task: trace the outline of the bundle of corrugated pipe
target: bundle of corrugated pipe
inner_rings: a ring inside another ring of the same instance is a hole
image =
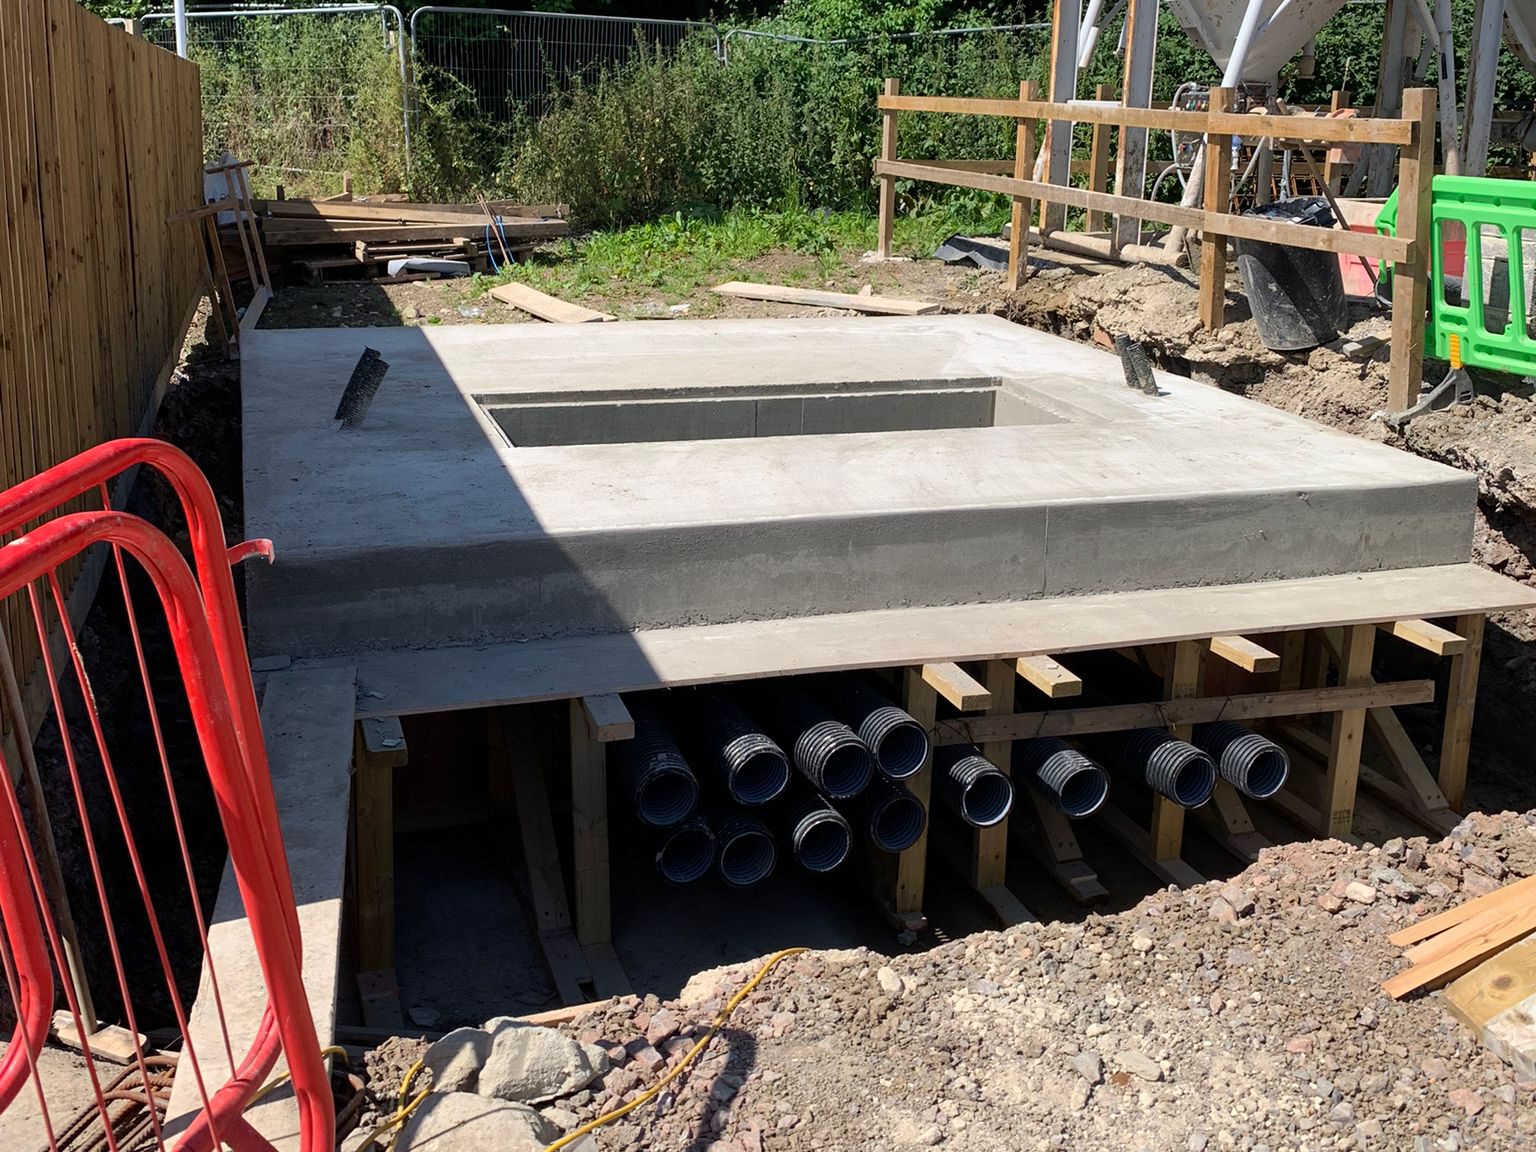
[[[915,844],[926,829],[927,809],[901,781],[920,770],[928,756],[928,733],[863,675],[848,673],[742,686],[734,691],[710,686],[630,701],[636,736],[615,748],[622,781],[637,821],[656,832],[655,866],[668,881],[682,885],[700,879],[713,868],[728,885],[746,888],[769,877],[783,851],[808,873],[828,874],[846,863],[861,837],[880,852],[901,852]]]

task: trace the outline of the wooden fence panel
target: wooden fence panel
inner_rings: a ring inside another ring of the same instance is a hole
[[[201,292],[198,229],[167,225],[167,216],[201,204],[201,107],[196,66],[104,22],[71,0],[0,0],[0,490],[98,443],[146,429]],[[7,642],[18,674],[26,681],[40,655],[24,597],[0,604],[0,636]],[[71,602],[82,612],[96,580],[90,571]],[[8,736],[14,723],[0,708],[0,736]],[[39,703],[41,691],[34,683],[28,705]]]

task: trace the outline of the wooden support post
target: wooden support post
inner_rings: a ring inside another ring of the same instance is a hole
[[[588,713],[581,699],[572,699],[568,704],[569,720],[573,839],[574,914],[577,939],[583,946],[611,942],[611,926],[608,815],[606,784],[606,750],[589,724]]]
[[[1005,884],[1006,877],[1008,823],[1006,819],[991,827],[974,830],[971,876],[971,883],[978,891]],[[988,715],[1007,715],[1014,711],[1015,686],[1016,678],[1014,670],[1007,661],[997,660],[986,663],[984,681],[992,699],[987,709]],[[985,743],[980,749],[982,755],[1005,775],[1011,776],[1013,741],[1003,740]]]
[[[925,882],[928,834],[927,829],[910,848],[898,855],[892,887],[884,896],[890,912],[897,917],[921,917]],[[905,669],[904,693],[904,709],[927,731],[931,732],[936,721],[938,693],[919,668]],[[905,780],[906,786],[926,808],[930,803],[932,787],[932,747],[920,771]]]
[[[1457,618],[1456,631],[1468,641],[1465,652],[1451,658],[1450,678],[1446,701],[1446,712],[1438,776],[1439,787],[1452,810],[1461,811],[1465,804],[1467,772],[1486,617],[1479,613]]]
[[[1018,789],[1017,795],[1030,805],[1035,818],[1033,827],[1019,818],[1018,799],[1010,822],[1015,836],[1075,902],[1086,904],[1107,898],[1108,891],[1085,860],[1070,820],[1059,812],[1033,788],[1026,785]]]
[[[1007,274],[1009,290],[1017,290],[1027,273],[1028,261],[1027,257],[1028,233],[1032,213],[1030,200],[1026,197],[1014,197],[1012,201],[1008,270]],[[1035,161],[1035,120],[1031,117],[1021,117],[1016,121],[1014,178],[1020,180],[1032,179]],[[1035,101],[1038,96],[1038,84],[1034,81],[1022,81],[1019,94],[1021,101]]]
[[[1307,632],[1301,629],[1284,633],[1281,643],[1281,663],[1278,686],[1280,690],[1286,691],[1299,689],[1302,685]]]
[[[1334,714],[1321,815],[1327,823],[1317,831],[1324,835],[1339,837],[1351,833],[1367,709],[1350,709]],[[1339,682],[1341,687],[1361,687],[1373,683],[1371,669],[1376,628],[1373,624],[1348,626],[1344,632],[1339,664]]]
[[[1201,645],[1196,641],[1183,641],[1172,644],[1168,660],[1168,672],[1164,688],[1164,698],[1169,700],[1198,696],[1200,691]],[[1155,792],[1153,801],[1150,848],[1154,859],[1160,861],[1178,858],[1181,850],[1185,809]],[[1189,740],[1193,731],[1191,725],[1174,725],[1173,731],[1180,739]]]
[[[1223,326],[1227,271],[1227,239],[1208,228],[1201,236],[1200,295],[1200,316],[1202,324],[1207,330],[1217,330]],[[1231,155],[1230,138],[1223,134],[1207,134],[1205,145],[1204,209],[1207,215],[1228,213],[1230,208]],[[1210,90],[1210,112],[1227,113],[1233,109],[1233,89],[1217,87]]]
[[[1109,143],[1112,130],[1110,125],[1095,122],[1092,127],[1089,163],[1089,190],[1096,192],[1107,192],[1109,184],[1110,151]],[[1096,233],[1108,229],[1110,218],[1104,211],[1090,210],[1087,217],[1087,231]],[[1115,85],[1102,83],[1095,87],[1095,100],[1102,102],[1114,100]]]
[[[880,179],[877,253],[881,258],[890,259],[892,252],[895,211],[895,177],[881,174]],[[882,114],[881,160],[894,161],[898,158],[898,111],[886,108]],[[884,95],[895,96],[899,94],[899,81],[894,78],[887,78],[884,83]]]
[[[1076,97],[1078,44],[1081,16],[1080,0],[1056,0],[1053,6],[1050,78],[1050,101],[1065,105]],[[1062,188],[1072,184],[1070,171],[1074,124],[1070,121],[1048,121],[1045,139],[1046,163],[1045,182]],[[1040,235],[1043,244],[1051,232],[1064,230],[1066,223],[1066,204],[1041,202]]]
[[[393,970],[395,943],[394,827],[393,786],[395,769],[408,763],[408,750],[397,718],[385,717],[357,722],[355,730],[353,788],[354,816],[354,862],[359,950],[358,968],[361,973]]]
[[[1121,88],[1122,102],[1126,107],[1147,108],[1151,105],[1153,73],[1156,52],[1159,0],[1128,0],[1123,34],[1124,50],[1124,70]],[[1121,130],[1116,163],[1116,195],[1142,199],[1146,196],[1147,129],[1126,127]],[[1128,245],[1140,245],[1140,218],[1122,215],[1115,217],[1112,238],[1112,250],[1116,255]]]
[[[1341,180],[1342,176],[1334,157],[1343,153],[1340,145],[1331,145],[1326,150],[1323,168],[1323,179],[1330,192],[1336,195],[1340,192]],[[1335,89],[1332,93],[1330,101],[1330,113],[1337,113],[1349,107],[1350,103],[1350,93],[1346,90]]]
[[[1400,412],[1414,404],[1422,381],[1430,252],[1433,241],[1430,219],[1435,135],[1435,91],[1416,88],[1404,93],[1404,116],[1415,123],[1415,143],[1402,147],[1399,171],[1399,205],[1396,236],[1412,244],[1409,262],[1393,264],[1393,297],[1388,412]]]

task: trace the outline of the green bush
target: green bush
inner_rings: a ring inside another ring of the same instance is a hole
[[[873,199],[872,164],[880,145],[880,117],[876,104],[884,76],[900,76],[909,89],[928,94],[1010,96],[1041,67],[1040,38],[1026,35],[1002,34],[956,38],[933,37],[832,47],[733,37],[728,64],[716,58],[712,38],[697,38],[674,52],[642,52],[594,81],[567,89],[543,117],[514,125],[510,154],[498,182],[513,196],[567,201],[581,219],[610,225],[704,204],[727,209],[789,203],[828,209],[868,208]],[[902,149],[909,155],[952,158],[1011,157],[1014,125],[997,119],[914,115],[902,119]]]

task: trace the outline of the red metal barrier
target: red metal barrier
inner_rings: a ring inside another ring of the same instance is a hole
[[[116,922],[132,915],[147,931],[183,1044],[178,1074],[193,1076],[202,1108],[189,1129],[174,1139],[151,1117],[153,1147],[203,1152],[226,1146],[242,1152],[270,1147],[242,1118],[254,1095],[269,1078],[279,1055],[285,1055],[299,1112],[303,1152],[331,1152],[335,1138],[330,1087],[304,992],[297,918],[229,567],[253,555],[271,556],[269,542],[248,542],[228,550],[211,488],[188,456],[158,440],[110,442],[0,494],[0,537],[95,489],[107,505],[107,481],[140,464],[153,467],[169,480],[185,511],[196,579],[171,541],[147,522],[125,513],[102,511],[61,515],[0,548],[0,599],[25,594],[36,630],[92,888],[99,903],[125,1028],[135,1038],[141,1030]],[[154,740],[146,762],[159,762],[173,829],[153,828],[155,838],[173,830],[204,956],[229,1074],[221,1084],[204,1079],[204,1060],[194,1050],[151,880],[135,831],[83,654],[67,612],[57,569],[95,545],[110,546]],[[267,992],[266,1009],[256,1036],[239,1061],[231,1043],[183,818],[171,770],[172,756],[149,677],[143,637],[128,586],[127,556],[147,574],[162,608],[195,733],[248,918]],[[54,971],[68,972],[65,949],[14,785],[15,775],[0,749],[0,956],[18,1022],[0,1063],[0,1110],[22,1106],[21,1091],[30,1081],[49,1149],[59,1147],[37,1063],[54,1007]],[[70,978],[60,986],[85,1050],[86,1074],[103,1117],[108,1106],[89,1039],[98,1022],[84,1019]],[[125,853],[137,907],[112,907],[102,863],[106,852]],[[132,1056],[147,1095],[151,1075],[144,1050],[135,1043]],[[107,796],[88,787],[83,768],[99,769]],[[91,820],[88,798],[111,810],[112,821]],[[119,1152],[109,1124],[105,1146]]]

